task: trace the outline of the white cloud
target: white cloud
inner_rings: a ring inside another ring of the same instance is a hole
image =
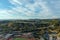
[[[13,13],[11,10],[0,10],[0,19],[5,19],[3,20],[12,19],[20,19],[21,18],[22,20],[22,17],[20,17],[10,14]],[[9,12],[10,12],[10,13],[9,14]]]
[[[6,15],[10,15],[8,12],[8,10],[0,10],[0,16]]]
[[[0,10],[0,19],[7,19],[11,17],[11,15],[6,11],[8,10]]]
[[[53,10],[49,8],[49,6],[46,4],[47,3],[47,1],[43,1],[43,0],[34,0],[34,3],[29,2],[29,0],[9,0],[10,3],[13,5],[15,5],[15,7],[10,6],[11,9],[8,10],[6,8],[5,10],[0,10],[0,19],[29,19],[29,18],[40,18],[40,19],[49,19],[49,18],[51,19],[51,18],[58,18],[58,16],[56,14],[54,15],[55,12],[53,12]],[[58,10],[60,7],[59,7],[59,3],[56,4],[55,7],[53,6],[53,7]],[[56,12],[59,12],[59,11],[56,11]],[[53,3],[51,2],[53,4]],[[57,4],[58,4],[58,5]],[[37,9],[38,8],[38,9]],[[52,10],[52,11],[51,10]],[[55,11],[55,10],[54,10]]]
[[[19,14],[17,13],[22,13],[29,17],[33,16],[37,16],[39,19],[39,17],[42,18],[49,18],[51,16],[53,16],[51,9],[49,9],[49,7],[45,4],[46,2],[41,1],[43,0],[35,0],[37,1],[33,4],[29,4],[29,2],[25,0],[9,0],[10,3],[14,5],[16,5],[16,7],[14,8],[12,8],[12,12],[9,13],[14,13]],[[35,14],[35,7],[36,7],[39,6],[40,7],[41,5],[42,12],[40,9],[40,12]],[[51,18],[52,18],[53,17],[51,17]]]

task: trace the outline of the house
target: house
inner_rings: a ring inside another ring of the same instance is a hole
[[[0,35],[0,40],[4,40],[4,39],[3,35]]]
[[[13,40],[13,34],[8,34],[6,35],[5,36],[5,40]]]

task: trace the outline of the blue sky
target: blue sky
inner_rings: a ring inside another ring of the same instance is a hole
[[[50,19],[53,18],[51,19],[56,18],[60,18],[60,0],[0,0],[0,19]]]

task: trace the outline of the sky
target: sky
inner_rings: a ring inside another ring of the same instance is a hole
[[[4,19],[2,20],[9,19],[49,19],[60,18],[60,0],[0,0],[0,19]]]

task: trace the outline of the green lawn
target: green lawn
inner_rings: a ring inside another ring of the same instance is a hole
[[[28,40],[25,38],[14,38],[14,40]]]

